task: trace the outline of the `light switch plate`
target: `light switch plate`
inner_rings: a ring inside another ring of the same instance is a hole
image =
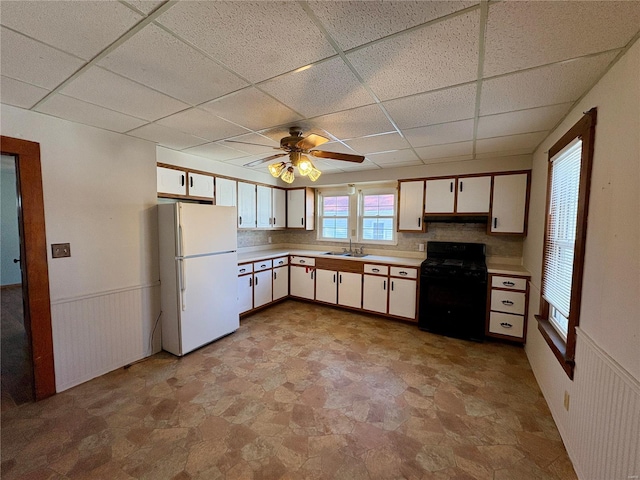
[[[52,251],[52,258],[58,258],[69,257],[71,256],[70,251],[70,243],[60,243],[51,245]]]

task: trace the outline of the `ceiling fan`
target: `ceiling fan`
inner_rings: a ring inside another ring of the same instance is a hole
[[[281,177],[286,183],[292,183],[294,179],[294,167],[298,168],[300,175],[307,176],[313,181],[317,180],[321,173],[313,164],[307,155],[319,158],[330,159],[359,163],[364,161],[365,156],[317,150],[314,148],[329,141],[326,137],[314,134],[303,137],[301,127],[294,126],[289,128],[289,136],[280,139],[280,147],[272,148],[282,150],[286,153],[280,153],[247,163],[244,167],[252,167],[289,155],[289,162],[282,161],[269,165],[269,171],[275,177]],[[252,143],[230,140],[226,140],[227,142],[257,145]]]

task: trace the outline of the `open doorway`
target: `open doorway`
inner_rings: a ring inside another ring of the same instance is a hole
[[[1,406],[3,411],[25,403],[34,402],[34,386],[32,357],[30,344],[24,322],[24,316],[20,259],[20,236],[19,232],[17,178],[15,157],[2,154],[0,162],[0,243],[2,251],[0,262],[0,302],[1,306],[0,319],[0,372]]]
[[[14,198],[8,202],[15,208],[17,199],[17,218],[19,237],[19,254],[16,258],[13,251],[6,255],[3,246],[2,257],[9,256],[8,261],[12,263],[15,258],[20,266],[20,295],[22,299],[22,314],[14,311],[15,322],[22,323],[27,343],[26,350],[30,356],[31,364],[30,369],[32,398],[39,400],[55,394],[55,381],[47,253],[40,158],[40,147],[38,143],[2,136],[0,138],[1,155],[13,161],[15,173],[15,181],[13,189]],[[3,324],[4,329],[4,309],[2,310]],[[4,391],[4,377],[2,385]],[[5,346],[3,341],[2,350]]]

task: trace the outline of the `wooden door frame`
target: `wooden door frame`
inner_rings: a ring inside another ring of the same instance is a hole
[[[20,247],[25,326],[30,344],[33,362],[34,392],[36,401],[50,396],[56,393],[52,332],[46,237],[40,154],[40,147],[39,143],[8,137],[0,136],[0,145],[2,154],[13,156],[16,162],[17,187],[19,215]]]

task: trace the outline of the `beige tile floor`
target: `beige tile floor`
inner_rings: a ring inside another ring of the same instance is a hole
[[[414,325],[289,300],[244,319],[238,332],[180,359],[163,352],[127,369],[121,369],[35,404],[23,405],[2,413],[2,479],[50,479],[75,478],[98,479],[396,479],[481,480],[576,479],[557,430],[521,347],[497,343],[478,344],[420,332]]]

